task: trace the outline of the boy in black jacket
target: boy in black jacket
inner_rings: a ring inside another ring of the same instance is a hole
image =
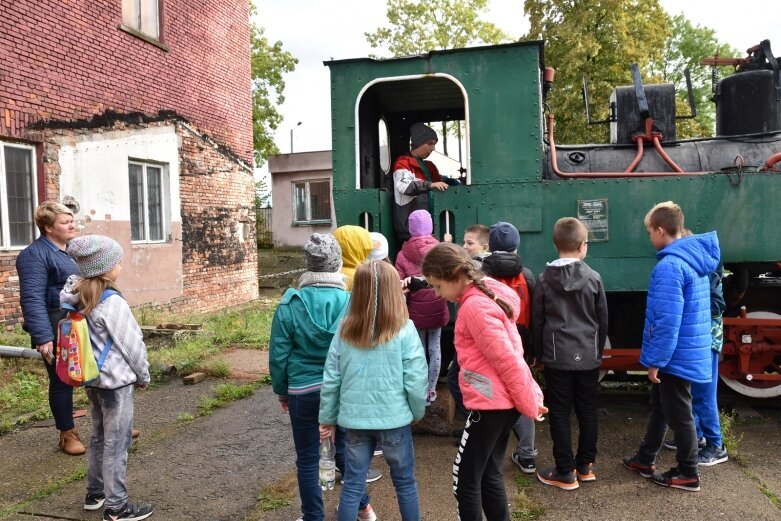
[[[533,273],[524,266],[517,252],[520,244],[520,235],[516,227],[509,223],[500,221],[491,226],[488,235],[488,245],[490,253],[482,259],[482,269],[485,274],[510,287],[518,293],[521,301],[519,315],[516,325],[521,337],[526,358],[531,360],[530,338],[529,334],[531,322],[531,297],[535,285]],[[518,440],[517,446],[510,457],[523,473],[532,474],[536,472],[535,459],[538,453],[535,443],[535,424],[534,419],[521,415],[512,429]]]
[[[545,365],[546,390],[545,402],[549,409],[550,429],[556,466],[538,471],[538,479],[544,483],[566,490],[573,490],[579,487],[578,481],[592,481],[596,479],[592,469],[597,450],[597,409],[601,356],[607,336],[608,316],[606,298],[601,277],[583,261],[587,254],[588,234],[585,225],[575,218],[561,218],[554,225],[553,240],[560,257],[547,265],[535,288],[532,309],[532,343],[535,353]],[[577,454],[573,458],[570,427],[570,411],[574,404],[580,430]]]

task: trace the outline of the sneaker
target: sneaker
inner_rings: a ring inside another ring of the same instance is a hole
[[[673,467],[669,471],[662,473],[654,473],[652,477],[653,482],[661,486],[676,488],[687,491],[700,491],[700,483],[699,476],[697,475],[690,477],[684,476],[677,467]]]
[[[105,496],[101,492],[100,494],[96,493],[94,494],[88,493],[85,498],[84,504],[83,506],[84,510],[92,511],[100,509],[103,505],[105,501]]]
[[[554,486],[564,490],[574,490],[580,487],[575,475],[575,471],[571,471],[567,473],[559,473],[555,467],[551,467],[546,469],[540,470],[537,474],[538,479],[544,484]]]
[[[382,477],[382,473],[378,470],[374,468],[370,468],[367,473],[366,482],[368,483],[373,482],[378,480]],[[344,485],[344,477],[339,470],[340,474],[340,483]]]
[[[113,510],[106,508],[103,515],[103,521],[137,521],[145,519],[152,515],[153,511],[152,505],[146,504],[134,504],[126,503],[124,507],[118,510]]]
[[[630,457],[624,457],[623,462],[624,466],[628,469],[638,473],[643,477],[647,478],[651,478],[656,470],[656,467],[654,463],[648,464],[642,463],[639,459],[637,455]]]
[[[382,473],[378,470],[373,468],[369,468],[367,475],[366,480],[367,483],[374,482],[378,480],[382,477]]]
[[[677,450],[677,446],[673,438],[669,440],[664,440],[663,447],[670,450]],[[703,437],[697,440],[698,449],[703,449],[706,445],[706,439]]]
[[[378,443],[375,447],[373,454],[373,456],[380,456],[383,454],[383,450],[381,445]]]
[[[369,503],[365,508],[358,511],[357,521],[376,521],[377,517],[371,505]]]
[[[728,455],[726,450],[723,445],[720,448],[712,444],[708,443],[705,447],[700,450],[698,454],[698,464],[701,466],[711,466],[728,461]]]
[[[591,481],[595,481],[596,477],[593,471],[593,464],[591,463],[576,465],[576,476],[578,480],[582,482]]]
[[[528,474],[534,474],[536,471],[535,459],[521,459],[517,453],[513,452],[511,456],[512,461],[518,466],[523,473]]]

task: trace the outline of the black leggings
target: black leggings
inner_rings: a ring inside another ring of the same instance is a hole
[[[469,414],[453,467],[453,489],[457,500],[458,518],[462,521],[482,521],[484,512],[487,521],[509,521],[509,511],[502,470],[508,439],[513,427],[520,415],[515,409],[503,410],[473,411]]]

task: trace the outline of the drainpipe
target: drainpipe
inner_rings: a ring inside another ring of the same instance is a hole
[[[0,346],[0,357],[13,358],[22,358],[35,359],[42,360],[41,354],[37,350],[29,348],[25,348],[9,346]]]

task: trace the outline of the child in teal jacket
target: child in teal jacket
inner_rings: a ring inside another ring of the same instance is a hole
[[[410,423],[424,416],[428,371],[424,352],[414,325],[409,319],[397,272],[390,264],[380,261],[366,261],[356,271],[349,310],[330,347],[323,377],[319,418],[321,439],[333,436],[336,424],[346,428],[348,440],[345,457],[346,472],[339,503],[338,521],[375,519],[374,511],[359,510],[366,476],[376,443],[380,445],[391,472],[403,521],[420,521],[418,490],[414,472],[414,453]]]
[[[324,508],[318,474],[319,444],[318,417],[323,370],[330,343],[347,308],[349,296],[340,270],[342,266],[342,250],[333,236],[314,233],[304,247],[307,271],[300,277],[299,288],[286,291],[274,316],[271,332],[269,360],[273,391],[279,396],[281,409],[289,413],[297,457],[296,462],[299,491],[304,521],[324,521]],[[341,437],[337,454],[337,467],[344,469]],[[370,501],[365,492],[361,504],[365,509]]]

